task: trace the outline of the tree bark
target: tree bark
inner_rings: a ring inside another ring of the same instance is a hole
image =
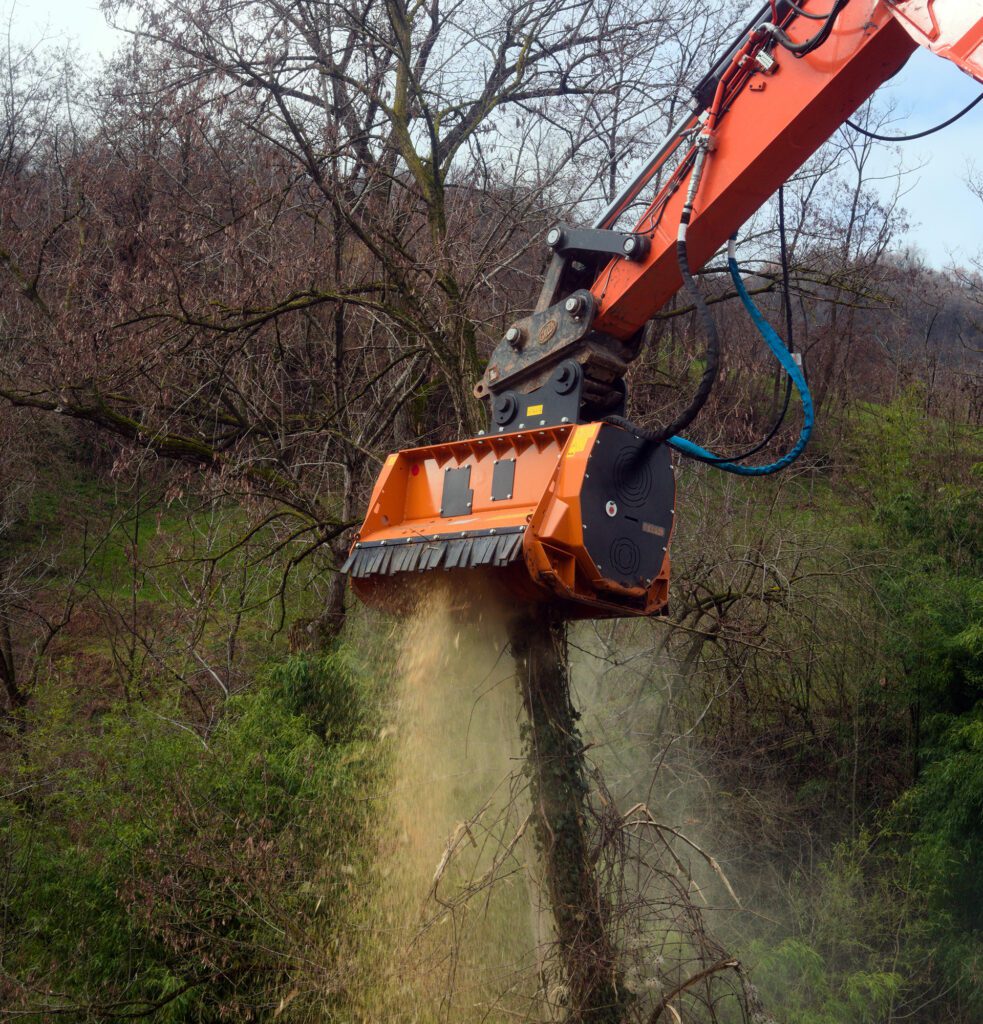
[[[6,692],[11,711],[23,708],[27,702],[26,696],[18,684],[14,656],[13,646],[8,619],[2,608],[0,610],[0,679]]]
[[[565,973],[568,993],[566,1020],[572,1024],[614,1024],[623,1020],[632,995],[621,983],[615,945],[608,932],[608,916],[591,851],[585,755],[569,690],[566,632],[563,623],[543,613],[527,610],[512,620],[508,632],[527,721],[523,727],[523,742],[530,781],[536,842],[542,861],[542,879],[554,919],[559,957]]]

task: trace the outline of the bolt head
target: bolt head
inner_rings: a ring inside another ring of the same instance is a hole
[[[623,243],[623,250],[625,254],[630,256],[637,248],[637,239],[633,237],[627,237]]]
[[[552,247],[558,245],[562,238],[562,231],[558,228],[553,227],[548,233],[546,237],[547,244]]]

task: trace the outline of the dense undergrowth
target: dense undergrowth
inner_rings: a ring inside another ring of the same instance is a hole
[[[705,756],[723,862],[744,896],[744,913],[721,927],[777,1019],[792,1024],[877,1024],[898,1021],[971,1023],[983,1019],[983,522],[979,435],[925,415],[914,392],[886,407],[866,406],[845,422],[836,464],[783,483],[753,487],[698,473],[682,480],[686,501],[677,544],[675,621],[688,626],[686,703],[699,712],[690,743]],[[34,675],[26,705],[3,723],[0,804],[0,1019],[352,1021],[353,940],[371,872],[372,818],[391,767],[381,726],[391,686],[385,626],[358,614],[329,650],[290,652],[270,605],[268,579],[212,606],[198,633],[202,650],[236,648],[235,671],[205,696],[175,670],[160,637],[181,624],[179,560],[153,573],[143,563],[201,544],[191,517],[173,507],[124,519],[105,543],[105,571],[75,611],[83,627],[60,635]],[[85,549],[78,522],[61,523],[61,560],[44,578],[45,594],[66,586]],[[110,609],[129,607],[140,637],[123,679]],[[120,505],[82,472],[74,481],[92,515],[104,518]],[[56,502],[40,483],[36,522],[57,521]],[[294,582],[284,598],[293,614],[306,611],[311,594]],[[39,539],[29,532],[5,537],[7,561]]]
[[[779,898],[763,901],[783,924],[760,927],[747,952],[769,1006],[791,1024],[869,1024],[900,1019],[974,1021],[983,1017],[983,712],[983,505],[979,496],[981,432],[928,417],[915,390],[888,406],[861,406],[850,425],[843,477],[828,495],[808,508],[809,528],[821,530],[834,518],[850,552],[866,568],[839,594],[833,643],[818,655],[815,679],[847,659],[845,649],[858,646],[861,656],[838,699],[823,710],[824,727],[838,734],[830,743],[818,734],[816,720],[805,722],[808,748],[799,759],[782,757],[780,766],[796,789],[791,811],[803,818],[822,813],[831,825],[826,840],[785,874]]]
[[[78,694],[65,687],[39,696],[24,718],[17,768],[6,775],[0,832],[4,859],[2,917],[4,930],[2,991],[4,1006],[92,1021],[145,1015],[161,1021],[257,1019],[287,1000],[301,1007],[338,987],[334,964],[322,957],[330,936],[345,930],[347,897],[363,868],[362,838],[379,766],[370,716],[375,696],[344,650],[320,656],[295,655],[262,672],[249,690],[230,698],[214,728],[204,737],[182,727],[166,697],[138,706],[114,703],[94,720],[78,717]]]

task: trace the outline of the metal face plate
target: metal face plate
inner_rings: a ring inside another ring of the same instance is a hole
[[[625,586],[646,586],[658,575],[667,552],[674,514],[675,488],[669,449],[666,445],[651,446],[618,427],[606,424],[600,430],[590,456],[581,494],[581,505],[585,547],[602,576]]]
[[[491,501],[510,500],[513,496],[515,473],[515,458],[506,458],[495,462],[493,469],[491,492]]]
[[[441,500],[440,515],[444,518],[467,515],[471,512],[473,501],[473,492],[470,486],[471,466],[467,465],[458,468],[447,468],[445,472]]]

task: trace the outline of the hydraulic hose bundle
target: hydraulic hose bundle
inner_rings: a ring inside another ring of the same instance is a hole
[[[716,323],[691,273],[688,257],[687,234],[710,145],[705,134],[697,144],[694,164],[680,221],[677,243],[677,260],[683,285],[703,325],[707,340],[704,369],[696,392],[690,404],[666,426],[656,429],[645,428],[619,416],[607,416],[604,421],[628,430],[651,446],[667,443],[682,454],[730,473],[748,476],[771,475],[792,464],[804,450],[813,429],[814,414],[811,396],[801,368],[791,350],[792,320],[785,234],[783,189],[779,194],[779,212],[783,285],[789,345],[785,344],[767,321],[751,298],[743,282],[737,261],[735,238],[728,242],[728,267],[737,293],[754,324],[786,374],[787,384],[783,406],[766,436],[749,450],[731,457],[722,457],[677,434],[693,422],[709,398],[719,370],[720,336]],[[781,458],[762,466],[745,466],[741,461],[759,452],[772,440],[784,421],[793,387],[799,394],[803,409],[803,423],[797,443]]]
[[[800,43],[794,43],[779,26],[773,23],[767,23],[762,26],[763,31],[767,32],[778,44],[798,58],[804,57],[815,50],[827,40],[833,29],[838,15],[846,6],[849,0],[836,0],[829,12],[824,15],[818,15],[807,12],[794,3],[788,0],[789,5],[799,16],[823,21],[821,28],[814,36]]]
[[[803,425],[795,445],[782,458],[762,466],[747,466],[731,460],[725,460],[690,440],[676,436],[669,438],[668,443],[681,453],[713,465],[717,468],[737,475],[752,476],[770,475],[787,467],[797,459],[807,444],[813,428],[814,411],[810,392],[801,369],[793,354],[770,325],[751,298],[741,277],[735,254],[735,244],[732,238],[728,244],[728,264],[731,277],[741,301],[764,340],[781,365],[799,395],[803,410]]]
[[[801,58],[825,43],[846,0],[836,0],[829,12],[822,16],[823,24],[814,37],[796,45],[774,24],[766,23],[751,32],[744,44],[731,57],[729,66],[718,78],[703,130],[695,145],[693,166],[684,205],[681,212],[676,249],[677,262],[683,288],[691,300],[704,329],[707,341],[704,368],[697,390],[689,405],[666,426],[655,429],[644,428],[619,416],[607,416],[605,421],[629,430],[650,445],[668,443],[683,454],[730,472],[745,475],[769,475],[791,464],[803,450],[811,433],[813,420],[811,399],[801,370],[791,354],[792,322],[784,225],[784,193],[779,192],[779,211],[784,293],[789,341],[787,347],[766,321],[751,299],[741,279],[731,240],[728,251],[730,272],[738,294],[758,329],[786,372],[787,382],[783,406],[766,436],[749,450],[733,457],[720,457],[680,436],[679,432],[692,423],[708,400],[719,370],[720,336],[714,319],[693,277],[689,263],[687,236],[706,162],[713,145],[713,134],[725,105],[725,95],[731,80],[743,66],[763,33]],[[781,459],[762,467],[743,467],[738,462],[761,451],[778,432],[787,412],[793,386],[801,396],[805,415],[802,433],[796,445]]]

